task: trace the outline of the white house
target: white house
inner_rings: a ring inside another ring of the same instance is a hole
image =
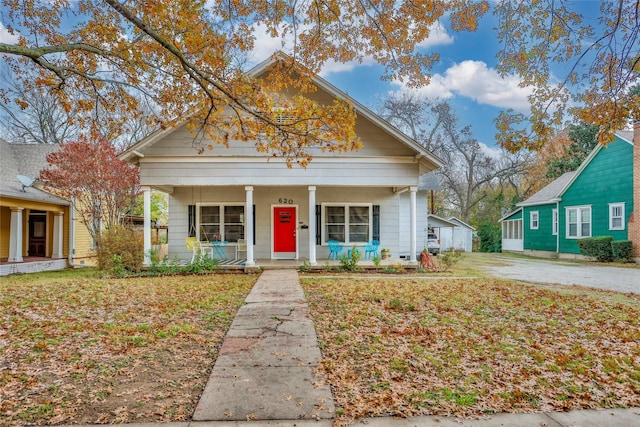
[[[343,154],[317,153],[307,168],[287,168],[285,161],[257,152],[252,142],[229,141],[229,147],[217,145],[199,155],[192,146],[193,137],[184,126],[159,131],[138,143],[122,154],[121,158],[139,165],[142,185],[145,192],[145,250],[150,248],[149,192],[152,188],[169,193],[169,258],[191,259],[191,254],[185,245],[185,238],[190,235],[209,241],[218,236],[224,243],[215,248],[219,257],[234,258],[238,239],[247,240],[245,266],[253,266],[262,259],[305,259],[312,265],[329,256],[328,240],[339,240],[346,250],[354,246],[363,246],[372,240],[380,240],[380,248],[388,248],[395,257],[406,255],[411,262],[416,262],[417,244],[427,223],[426,194],[417,192],[419,177],[442,166],[442,161],[359,103],[351,100],[357,112],[356,131],[364,144],[360,150]],[[313,81],[321,95],[349,99],[347,95],[318,76]],[[272,58],[255,67],[248,75],[256,77],[266,75],[277,59]]]

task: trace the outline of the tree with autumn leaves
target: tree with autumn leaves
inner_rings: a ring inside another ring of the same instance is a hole
[[[68,112],[86,127],[94,120],[118,109],[139,115],[141,98],[158,107],[157,125],[167,127],[188,117],[196,144],[206,136],[224,145],[230,138],[253,142],[259,151],[291,159],[301,159],[303,166],[310,158],[308,146],[340,153],[360,146],[355,133],[354,109],[342,99],[328,105],[314,99],[310,77],[329,61],[344,62],[372,58],[387,69],[384,78],[402,80],[413,86],[428,84],[431,67],[440,57],[418,48],[439,21],[447,20],[452,31],[475,30],[480,17],[491,9],[487,0],[404,0],[398,1],[370,0],[355,2],[343,0],[268,1],[246,0],[91,0],[42,2],[2,0],[9,21],[8,32],[20,37],[15,44],[0,43],[0,50],[17,75],[35,65],[38,75],[24,83],[50,88]],[[499,141],[508,149],[540,148],[562,123],[568,110],[585,121],[600,126],[599,140],[606,143],[640,105],[640,100],[629,95],[628,89],[637,79],[640,70],[638,0],[603,0],[592,24],[565,0],[546,0],[535,2],[500,1],[493,10],[499,16],[500,70],[505,74],[513,72],[522,77],[522,85],[532,87],[530,116],[506,112],[498,119]],[[266,28],[271,36],[284,40],[288,55],[268,80],[257,81],[244,73],[242,59],[255,45],[255,28]],[[565,64],[569,68],[557,83],[552,64]],[[274,95],[284,90],[301,94],[284,100]],[[0,91],[1,102],[21,102]],[[281,121],[283,108],[296,120]],[[116,124],[111,132],[122,131]]]
[[[139,191],[139,172],[137,168],[118,158],[114,146],[104,138],[89,139],[81,136],[75,141],[62,144],[61,150],[48,154],[47,159],[50,167],[40,172],[40,179],[48,190],[73,202],[78,219],[89,231],[92,238],[99,244],[102,231],[121,224],[122,214],[133,207]]]

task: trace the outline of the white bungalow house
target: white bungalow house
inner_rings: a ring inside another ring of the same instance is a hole
[[[313,265],[329,257],[328,240],[336,240],[343,244],[345,252],[355,246],[362,247],[372,240],[380,240],[380,249],[388,248],[394,258],[406,257],[410,262],[416,262],[417,244],[427,224],[426,193],[418,192],[419,177],[442,166],[441,160],[356,101],[351,100],[357,111],[356,131],[364,144],[360,150],[339,155],[318,152],[306,169],[297,167],[287,168],[285,161],[257,152],[252,142],[229,141],[229,147],[213,144],[214,148],[199,155],[191,144],[193,137],[184,126],[159,131],[136,144],[122,154],[121,158],[138,165],[141,173],[141,184],[145,193],[145,250],[150,249],[150,190],[154,189],[169,193],[168,256],[189,260],[192,256],[185,244],[187,236],[195,236],[202,241],[220,238],[222,244],[216,244],[214,256],[227,259],[237,258],[238,241],[246,241],[246,250],[238,255],[246,266],[259,265],[260,260],[286,259],[305,260]],[[313,81],[318,88],[318,95],[350,99],[347,95],[318,76]],[[265,75],[274,63],[273,57],[256,67],[248,74],[257,77]]]

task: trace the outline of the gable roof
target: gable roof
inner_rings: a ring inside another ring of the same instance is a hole
[[[571,171],[565,173],[524,201],[516,204],[516,206],[528,206],[553,203],[559,201],[560,197],[566,186],[573,178],[576,174],[576,171]]]
[[[459,219],[455,217],[450,217],[448,220],[459,224],[459,226],[467,228],[473,231],[475,231],[475,229],[474,227]]]
[[[419,162],[420,170],[419,174],[422,175],[440,167],[444,166],[444,161],[427,150],[411,138],[358,102],[353,99],[347,94],[343,92],[318,75],[314,75],[312,78],[313,83],[334,97],[349,100],[355,109],[358,115],[366,118],[392,137],[411,149],[416,152],[416,158]],[[123,152],[119,157],[124,160],[130,161],[137,157],[143,157],[141,150],[154,144],[174,132],[189,120],[185,119],[172,128],[158,130]],[[259,64],[247,72],[248,76],[256,78],[267,72],[271,66],[281,60],[289,57],[282,52],[278,52]]]
[[[460,225],[456,222],[442,218],[433,214],[428,214],[427,217],[428,226],[431,227],[455,227]]]
[[[516,206],[529,206],[553,203],[559,201],[561,197],[577,178],[584,170],[600,151],[604,146],[598,143],[577,169],[577,170],[565,173],[542,189],[526,200],[517,204]],[[629,144],[633,145],[633,131],[617,131],[615,137]]]
[[[60,149],[60,146],[56,144],[12,144],[0,138],[0,195],[25,200],[38,201],[63,205],[69,205],[69,202],[64,199],[54,196],[33,186],[24,188],[16,176],[23,175],[34,179],[39,176],[40,171],[48,167],[48,163],[46,159],[47,155]]]

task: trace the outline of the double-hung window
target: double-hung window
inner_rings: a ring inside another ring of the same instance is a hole
[[[198,212],[199,235],[200,241],[206,241],[221,240],[229,242],[236,242],[240,239],[244,238],[245,231],[244,217],[244,205],[200,205]]]
[[[624,230],[625,228],[624,220],[625,214],[625,203],[624,202],[620,203],[613,203],[609,204],[609,230]]]
[[[323,204],[323,241],[335,240],[344,243],[367,243],[371,239],[372,231],[372,204]]]
[[[566,238],[578,238],[591,237],[591,206],[581,206],[579,207],[570,207],[566,208],[566,216],[567,220],[566,229]]]
[[[530,229],[535,230],[539,229],[539,211],[531,211],[530,214]]]
[[[552,235],[557,235],[558,233],[559,225],[558,227],[559,222],[558,217],[558,209],[553,208],[555,209],[552,209]]]

